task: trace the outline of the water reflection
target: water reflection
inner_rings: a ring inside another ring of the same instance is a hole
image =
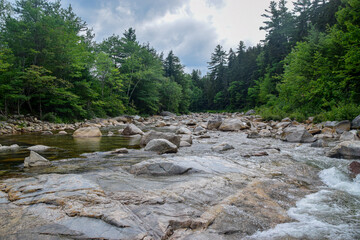
[[[88,150],[95,151],[100,151],[101,149],[100,147],[101,137],[93,137],[89,138],[74,138],[74,142],[75,144],[74,148],[76,148],[76,150],[81,152],[84,151],[90,151]]]

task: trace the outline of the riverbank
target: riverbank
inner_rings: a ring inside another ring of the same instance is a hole
[[[108,239],[357,239],[360,235],[358,222],[360,195],[360,177],[351,178],[348,168],[350,161],[342,157],[331,158],[328,154],[343,142],[359,142],[357,132],[352,130],[350,122],[335,122],[319,125],[311,123],[302,124],[287,119],[277,122],[264,122],[257,116],[246,116],[239,114],[194,114],[185,116],[155,116],[143,119],[139,117],[119,119],[84,122],[82,126],[100,127],[103,136],[97,139],[115,137],[122,134],[122,130],[131,122],[143,131],[144,135],[138,139],[138,145],[152,131],[176,135],[182,140],[188,139],[188,145],[179,145],[177,153],[159,154],[145,148],[116,151],[116,145],[112,151],[87,153],[80,158],[53,160],[51,166],[25,169],[21,164],[17,167],[24,173],[0,181],[0,237],[10,239],[32,238],[43,239],[103,238]],[[120,124],[112,129],[106,128],[114,120]],[[90,137],[81,141],[92,141]]]

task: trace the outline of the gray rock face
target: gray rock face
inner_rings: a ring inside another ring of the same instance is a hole
[[[290,133],[286,135],[286,141],[296,143],[310,143],[315,141],[316,139],[306,130],[299,130]]]
[[[351,123],[351,128],[354,129],[360,129],[360,115],[358,115]]]
[[[140,146],[143,147],[147,145],[151,140],[156,139],[165,139],[169,141],[179,147],[180,145],[181,137],[173,133],[167,133],[159,132],[151,130],[151,131],[148,132],[144,134],[140,142]]]
[[[336,124],[335,124],[334,128],[338,134],[340,134],[346,131],[349,131],[351,127],[351,125],[350,121],[346,120],[339,122]]]
[[[219,130],[224,131],[236,131],[246,129],[250,128],[249,127],[247,124],[239,119],[227,119],[223,121],[219,128]]]
[[[352,141],[359,140],[359,138],[357,134],[357,131],[356,130],[352,130],[350,131],[346,131],[342,133],[340,137],[340,141]]]
[[[328,152],[327,156],[329,157],[336,158],[355,159],[359,159],[360,157],[360,141],[344,141],[346,142],[342,142]]]
[[[233,149],[235,148],[231,145],[226,143],[222,143],[220,144],[219,144],[215,146],[214,146],[211,148],[212,150],[217,152],[221,152]]]
[[[249,133],[248,132],[247,138],[251,138],[252,139],[257,138],[261,138],[261,136],[258,132],[254,131],[253,131]]]
[[[47,166],[51,165],[50,161],[43,157],[37,153],[33,151],[31,151],[30,154],[30,156],[25,158],[24,165],[24,167],[34,167],[43,166]]]
[[[219,128],[222,123],[222,118],[220,117],[216,118],[214,118],[208,121],[207,125],[207,129],[211,130],[215,130]]]
[[[122,132],[122,135],[128,136],[140,134],[140,135],[144,135],[144,132],[136,126],[133,124],[128,124]]]
[[[321,148],[324,147],[328,147],[328,143],[322,139],[320,139],[315,142],[311,144],[311,147]]]
[[[136,164],[131,167],[129,171],[131,174],[140,175],[162,176],[166,176],[179,175],[189,172],[192,168],[178,165],[177,164],[173,162],[169,162],[162,160],[154,160],[152,161],[147,161]]]
[[[73,133],[73,137],[100,137],[103,135],[98,127],[83,127],[85,128],[80,128],[78,129]]]
[[[160,154],[169,153],[176,153],[178,150],[177,146],[169,141],[165,139],[153,139],[146,145],[145,150],[146,151],[152,151],[156,152]]]

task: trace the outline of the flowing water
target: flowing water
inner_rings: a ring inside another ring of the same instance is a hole
[[[225,179],[231,178],[232,174],[244,174],[248,177],[263,174],[261,178],[270,181],[278,178],[285,182],[281,177],[297,167],[294,166],[303,164],[308,166],[315,171],[320,180],[320,184],[313,182],[307,188],[311,189],[310,193],[297,200],[291,207],[287,209],[287,214],[292,220],[278,224],[267,230],[251,233],[250,236],[236,235],[238,230],[226,230],[220,238],[214,238],[213,232],[222,224],[215,222],[210,226],[207,239],[336,239],[360,239],[360,174],[355,178],[350,178],[348,170],[349,160],[329,158],[324,155],[330,148],[312,148],[307,144],[292,144],[273,139],[247,139],[244,134],[214,132],[209,140],[203,139],[196,140],[192,147],[183,149],[176,155],[164,155],[161,159],[168,159],[175,162],[178,157],[184,166],[189,165],[199,170],[200,174],[166,177],[135,177],[120,171],[125,166],[131,166],[139,162],[158,157],[142,151],[135,150],[126,155],[109,156],[108,151],[123,147],[138,149],[138,139],[120,136],[105,137],[90,139],[74,139],[70,135],[60,136],[56,135],[46,136],[36,134],[22,135],[0,136],[1,145],[19,144],[20,148],[17,152],[0,152],[0,179],[22,176],[33,176],[39,174],[58,173],[65,174],[81,173],[98,183],[107,191],[111,192],[122,191],[136,191],[140,192],[174,189],[182,182],[191,181],[199,183],[205,179],[227,173]],[[53,161],[54,167],[43,172],[41,170],[29,171],[24,170],[22,165],[24,157],[28,156],[29,152],[26,148],[38,144],[50,146],[54,148],[41,154]],[[210,148],[215,142],[229,142],[235,146],[235,150],[220,154],[212,152]],[[244,153],[257,151],[264,149],[281,149],[281,153],[262,157],[244,157]],[[184,198],[191,202],[192,206],[200,204],[191,211],[203,211],[201,195],[187,197],[185,193]],[[242,210],[235,204],[229,204],[227,215],[241,214]],[[225,193],[217,193],[212,190],[209,203]],[[187,239],[206,239],[204,238],[190,237],[195,235],[189,235]],[[289,169],[279,173],[279,169],[285,169],[289,162]],[[288,199],[296,198],[287,192]],[[284,168],[278,167],[284,164]],[[223,192],[227,191],[224,186]]]

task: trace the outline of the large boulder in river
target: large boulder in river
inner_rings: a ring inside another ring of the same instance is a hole
[[[340,137],[340,141],[350,141],[359,140],[359,137],[357,135],[357,130],[353,130],[349,131],[346,131],[342,133]]]
[[[25,158],[24,163],[24,167],[34,167],[43,166],[47,166],[51,165],[50,161],[43,157],[37,153],[33,151],[31,151],[30,154],[30,156]]]
[[[327,155],[328,157],[337,158],[342,158],[351,159],[360,158],[360,141],[344,141],[346,142],[342,142],[329,151]]]
[[[218,118],[214,118],[208,121],[207,125],[207,129],[212,130],[218,129],[222,123],[222,118],[220,117],[216,117]]]
[[[346,131],[349,131],[351,127],[351,124],[349,120],[343,120],[345,121],[341,121],[335,124],[334,128],[337,133],[340,134],[341,134]]]
[[[315,141],[316,139],[312,136],[314,135],[310,134],[307,130],[296,130],[298,131],[294,131],[287,134],[285,140],[289,142],[298,143],[310,143]]]
[[[246,129],[250,128],[249,127],[247,124],[239,119],[227,119],[223,121],[219,128],[219,130],[224,131],[236,131]]]
[[[83,127],[85,128],[80,128],[78,129],[73,133],[73,137],[100,137],[103,135],[98,127]]]
[[[351,123],[351,128],[354,129],[360,129],[360,115],[358,115]]]
[[[51,147],[43,145],[37,145],[33,146],[26,148],[31,151],[45,151],[51,148]]]
[[[144,135],[144,132],[136,126],[133,124],[128,124],[124,129],[122,132],[122,135],[130,136],[132,135],[136,135],[141,134],[139,135]]]
[[[156,152],[160,154],[169,153],[176,153],[178,150],[177,146],[169,141],[165,139],[152,139],[145,147],[145,151],[152,151]]]
[[[165,139],[176,145],[178,147],[180,146],[181,136],[177,135],[173,133],[169,133],[159,132],[151,130],[151,131],[148,132],[144,134],[140,142],[140,146],[143,147],[147,145],[151,140],[156,139]]]

